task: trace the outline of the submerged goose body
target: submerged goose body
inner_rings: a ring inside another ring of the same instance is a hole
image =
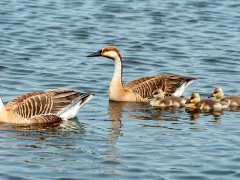
[[[60,122],[63,120],[67,120],[75,117],[80,108],[88,101],[91,99],[92,95],[89,93],[81,93],[71,89],[55,89],[39,92],[33,92],[27,93],[17,97],[4,106],[2,99],[0,106],[0,122],[12,123],[19,124],[28,124],[49,123],[55,123]]]
[[[120,101],[143,102],[149,102],[148,98],[154,90],[158,89],[162,89],[165,94],[172,96],[182,96],[185,90],[196,78],[189,77],[185,77],[180,75],[172,74],[162,74],[151,76],[144,77],[134,80],[130,82],[123,86],[122,79],[122,68],[123,70],[122,63],[123,65],[122,57],[120,53],[116,47],[112,46],[108,46],[92,54],[88,55],[88,57],[93,57],[100,56],[112,59],[114,63],[115,67],[114,73],[110,84],[109,91],[109,100]]]
[[[232,107],[236,107],[240,106],[240,96],[234,95],[232,95],[224,97],[224,94],[222,88],[214,88],[210,96],[208,97],[215,97],[215,100],[218,101],[225,101],[229,100],[230,102],[229,106]]]
[[[223,101],[219,102],[215,100],[211,99],[205,99],[201,100],[200,97],[201,96],[197,93],[192,93],[190,97],[186,102],[186,107],[195,109],[208,110],[221,110],[228,107],[230,102],[228,101]]]
[[[185,105],[186,100],[184,98],[180,97],[172,96],[164,97],[164,92],[160,89],[158,89],[153,91],[152,96],[150,96],[151,102],[150,100],[150,105],[154,106],[163,107],[184,107]]]

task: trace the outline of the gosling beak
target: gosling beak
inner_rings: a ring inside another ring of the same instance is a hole
[[[154,98],[153,95],[151,95],[146,98],[150,99],[153,99]]]
[[[100,50],[98,51],[90,54],[86,57],[95,57],[103,55],[102,54],[102,50]]]
[[[184,103],[187,104],[191,103],[190,99],[189,99]]]
[[[208,97],[209,98],[214,97],[212,92]]]

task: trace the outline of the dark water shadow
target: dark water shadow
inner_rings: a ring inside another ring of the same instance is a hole
[[[49,147],[53,147],[61,149],[65,149],[66,148],[70,149],[70,147],[75,147],[75,140],[79,140],[85,133],[84,126],[79,122],[77,118],[69,120],[57,125],[55,124],[47,124],[25,125],[18,125],[14,124],[0,123],[0,129],[6,138],[10,140],[7,141],[15,141],[16,143],[16,147],[27,148],[43,148],[45,149]]]
[[[109,114],[111,122],[110,127],[110,133],[109,135],[111,140],[111,144],[114,146],[118,137],[123,135],[122,130],[121,131],[123,124],[122,120],[132,120],[155,121],[167,121],[171,124],[184,124],[186,119],[188,124],[196,124],[198,119],[202,117],[212,117],[210,121],[214,123],[221,123],[221,116],[227,111],[236,112],[240,112],[240,107],[231,107],[231,108],[219,111],[209,110],[192,109],[184,108],[169,108],[153,107],[148,104],[144,103],[130,102],[121,102],[109,101]],[[153,123],[142,123],[138,125],[144,127],[167,128],[173,130],[183,130],[177,126],[165,125]]]
[[[133,120],[154,121],[170,121],[173,123],[180,121],[182,117],[179,117],[179,113],[180,114],[186,110],[183,108],[165,108],[153,107],[146,103],[132,102],[123,102],[109,101],[109,114],[111,121],[110,129],[111,129],[110,135],[110,139],[112,139],[113,143],[114,143],[116,139],[120,136],[122,136],[122,132],[121,127],[122,129],[123,124],[122,120]],[[141,126],[149,126],[153,127],[151,125],[142,123]],[[163,127],[160,124],[159,127]]]
[[[189,117],[192,121],[192,119],[198,119],[202,113],[203,116],[204,115],[209,115],[213,116],[214,120],[219,122],[221,120],[221,116],[225,114],[223,113],[230,112],[240,112],[240,107],[228,107],[228,108],[218,111],[211,110],[207,110],[193,109],[186,109],[186,111],[189,115]]]
[[[164,120],[175,121],[178,119],[175,117],[166,115],[166,111],[170,114],[172,114],[184,112],[184,108],[169,108],[153,107],[146,103],[132,102],[121,102],[109,101],[109,115],[111,120],[121,120],[122,117],[123,119],[123,114],[128,116],[124,118],[130,119],[143,120]]]
[[[16,124],[6,123],[0,122],[0,130],[3,130],[15,132],[23,132],[21,133],[28,132],[36,132],[44,134],[61,134],[63,135],[67,133],[65,132],[72,133],[76,133],[83,134],[85,133],[84,126],[79,122],[80,121],[76,118],[70,120],[61,122],[62,123],[55,123],[37,124],[25,124],[27,125],[21,124]]]
[[[216,122],[220,122],[221,121],[221,117],[224,113],[224,110],[217,111],[211,110],[205,110],[195,109],[187,108],[184,110],[188,113],[189,117],[189,120],[196,120],[200,118],[202,116],[200,115],[207,116],[212,116],[214,121]]]
[[[166,121],[171,121],[174,123],[178,122],[182,120],[185,120],[186,118],[184,114],[182,113],[186,113],[188,114],[188,118],[186,119],[190,120],[190,124],[194,123],[194,119],[195,120],[199,119],[202,116],[212,116],[214,122],[219,122],[221,121],[221,117],[224,113],[226,111],[234,112],[238,112],[240,111],[240,107],[233,107],[219,111],[209,110],[190,109],[186,108],[176,108],[168,107],[170,108],[153,107],[145,103],[129,102],[121,102],[109,101],[109,115],[111,120],[111,129],[119,131],[119,130],[122,126],[122,119],[143,120]]]

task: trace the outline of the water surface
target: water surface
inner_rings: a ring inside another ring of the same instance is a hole
[[[240,128],[239,124],[240,116],[239,109],[215,113],[208,113],[188,112],[183,109],[175,110],[171,109],[165,110],[136,103],[117,103],[108,101],[108,87],[113,71],[113,64],[110,60],[102,58],[86,58],[88,54],[98,50],[107,45],[114,45],[118,47],[123,57],[124,65],[124,82],[146,75],[150,75],[162,73],[175,73],[199,78],[186,91],[185,96],[189,96],[191,92],[199,92],[202,97],[207,97],[214,87],[221,86],[227,94],[240,94],[240,76],[239,72],[240,64],[240,45],[239,2],[233,0],[227,1],[182,1],[172,0],[161,2],[152,0],[146,1],[127,0],[119,1],[100,0],[84,1],[71,0],[33,1],[26,0],[18,1],[2,0],[0,14],[0,92],[4,102],[7,102],[16,96],[31,91],[36,91],[55,88],[72,88],[82,91],[91,92],[95,94],[94,98],[86,104],[76,118],[61,126],[15,126],[0,124],[1,141],[0,146],[0,179],[141,179],[240,179],[240,173]]]

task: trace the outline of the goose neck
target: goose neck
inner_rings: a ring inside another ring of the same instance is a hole
[[[111,85],[112,84],[115,86],[122,87],[123,89],[122,78],[122,68],[123,70],[122,65],[122,61],[121,59],[118,59],[114,60],[114,65],[115,67],[113,76],[112,81]]]

